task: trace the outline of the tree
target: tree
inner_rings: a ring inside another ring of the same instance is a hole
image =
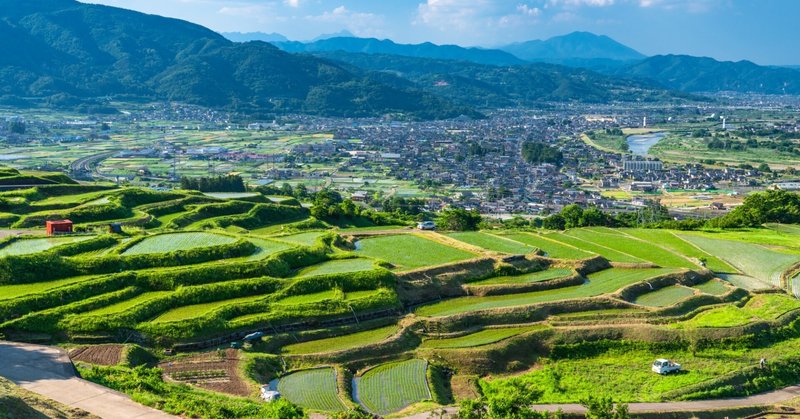
[[[762,163],[758,166],[758,170],[762,172],[769,173],[772,171],[770,166],[766,163]]]
[[[26,133],[26,125],[24,121],[18,120],[14,120],[9,123],[8,129],[11,133],[16,134],[22,135]]]
[[[442,228],[446,230],[459,231],[471,231],[478,230],[482,218],[479,212],[475,210],[469,211],[462,209],[448,209],[443,212],[439,219],[439,223]]]
[[[522,156],[525,161],[530,164],[534,164],[549,163],[559,165],[563,162],[563,153],[557,149],[540,142],[526,141],[522,146]]]
[[[553,230],[564,230],[565,228],[566,222],[564,218],[561,214],[553,214],[543,220],[542,227],[546,229]]]
[[[563,416],[560,411],[553,413],[535,411],[530,407],[540,397],[541,392],[534,388],[532,384],[519,380],[512,380],[496,387],[482,397],[476,400],[466,400],[461,402],[458,414],[459,419],[558,419]]]
[[[562,209],[561,214],[564,220],[564,227],[568,229],[573,228],[581,227],[581,220],[583,216],[583,210],[578,204],[572,204],[567,206]]]
[[[585,415],[586,419],[630,419],[631,417],[626,404],[614,404],[612,398],[601,397],[595,398],[591,396],[581,402],[587,409],[587,411]]]

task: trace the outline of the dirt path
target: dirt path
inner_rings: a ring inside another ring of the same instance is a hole
[[[73,366],[66,352],[60,348],[1,341],[0,346],[0,374],[23,388],[71,407],[79,408],[102,418],[115,419],[175,419],[172,415],[135,403],[128,396],[77,377]]]
[[[735,398],[708,400],[673,402],[641,403],[632,403],[628,405],[631,413],[666,413],[695,412],[709,411],[757,406],[768,406],[788,401],[800,397],[800,385],[742,398]],[[554,412],[560,409],[565,413],[585,413],[586,409],[582,405],[576,404],[547,404],[543,405],[535,405],[534,409],[541,411],[549,411]],[[408,419],[426,419],[431,417],[431,413],[427,412],[405,417]],[[453,415],[457,413],[457,408],[450,407],[446,408],[447,414]]]

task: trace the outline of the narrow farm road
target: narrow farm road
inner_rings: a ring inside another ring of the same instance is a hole
[[[77,377],[74,367],[66,352],[61,348],[0,341],[0,375],[12,381],[23,388],[71,407],[79,408],[102,418],[115,419],[174,419],[175,416],[135,403],[128,396]]]
[[[797,385],[774,391],[746,397],[708,400],[669,402],[639,403],[632,403],[628,404],[630,413],[671,413],[708,411],[757,406],[766,406],[785,402],[800,397],[800,385]],[[535,410],[555,412],[560,409],[565,413],[585,413],[586,409],[581,404],[547,404],[533,406]],[[405,419],[426,419],[440,416],[432,416],[431,412],[425,412],[405,417]],[[450,407],[445,409],[448,415],[453,415],[457,413],[457,408]]]

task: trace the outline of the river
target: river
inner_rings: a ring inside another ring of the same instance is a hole
[[[666,137],[667,133],[665,132],[658,132],[654,133],[628,136],[626,140],[629,147],[629,151],[635,155],[642,156],[648,155],[650,148]]]

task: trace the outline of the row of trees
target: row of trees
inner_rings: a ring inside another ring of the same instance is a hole
[[[245,192],[247,189],[241,176],[235,175],[224,175],[226,176],[206,177],[182,177],[180,183],[182,189],[191,190],[195,190],[203,192]]]

